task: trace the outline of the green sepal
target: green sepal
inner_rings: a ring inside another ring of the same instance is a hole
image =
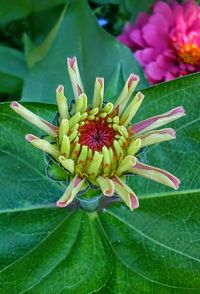
[[[45,170],[46,174],[51,180],[58,181],[64,181],[66,183],[70,182],[69,181],[69,173],[66,171],[55,162],[50,160],[47,165]]]
[[[100,206],[102,199],[102,193],[100,189],[96,190],[94,190],[88,189],[87,192],[81,195],[80,194],[76,196],[76,198],[78,201],[80,206],[83,210],[90,211],[90,212],[94,211]]]

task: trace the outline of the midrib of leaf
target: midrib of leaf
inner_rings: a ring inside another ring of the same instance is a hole
[[[96,245],[94,234],[94,229],[91,223],[91,218],[90,220],[89,214],[87,214],[88,218],[89,225],[92,237],[93,249],[93,255],[92,253],[93,258],[92,263],[90,263],[91,265],[87,272],[89,273],[91,268],[93,268],[93,266],[95,262],[94,255],[95,257],[95,243]],[[84,279],[83,277],[82,280],[79,276],[79,279],[78,279],[76,284],[74,282],[73,287],[76,286],[74,285],[79,285],[81,281],[82,282]],[[57,294],[59,294],[65,289],[69,289],[72,287],[68,286],[66,286],[62,288]],[[18,293],[21,294],[23,293]]]
[[[44,209],[50,208],[54,208],[57,206],[54,203],[52,204],[40,205],[25,207],[16,208],[12,209],[0,210],[0,214],[9,213],[14,213],[19,212],[30,211]]]
[[[200,117],[196,119],[189,122],[184,125],[183,125],[176,129],[176,131],[182,130],[183,129],[190,125],[192,125],[194,123],[198,122],[200,119]]]
[[[177,191],[175,192],[165,192],[157,194],[156,193],[154,194],[149,194],[148,196],[148,194],[144,196],[144,195],[139,197],[139,199],[143,201],[146,200],[154,198],[171,197],[178,195],[183,195],[187,194],[200,193],[200,189],[194,189],[192,190]]]
[[[156,194],[151,194],[139,197],[139,200],[145,201],[146,200],[155,198],[172,197],[178,195],[183,195],[187,194],[200,193],[200,189],[192,189],[194,190],[189,190],[172,192],[166,193],[167,192]],[[57,207],[55,203],[51,203],[51,204],[31,206],[27,207],[23,207],[17,208],[12,209],[0,210],[0,214],[8,213],[12,213],[19,212],[36,210],[49,208],[49,209]],[[120,203],[120,200],[119,201]]]

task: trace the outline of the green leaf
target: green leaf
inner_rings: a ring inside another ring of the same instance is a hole
[[[106,4],[119,4],[119,1],[121,0],[92,0],[90,1],[101,5]]]
[[[199,243],[200,237],[199,224],[200,220],[199,159],[199,85],[200,73],[144,90],[146,97],[136,118],[139,120],[166,111],[171,108],[181,104],[186,108],[187,116],[171,124],[177,131],[177,139],[169,143],[165,142],[153,148],[148,148],[147,156],[150,163],[175,173],[182,180],[183,184],[178,192],[170,190],[163,190],[156,184],[145,179],[141,183],[138,176],[132,177],[131,185],[133,189],[137,188],[140,201],[140,207],[132,212],[121,203],[111,205],[103,210],[91,213],[80,210],[75,211],[55,208],[55,203],[64,190],[60,183],[49,180],[45,175],[45,165],[42,152],[36,149],[24,140],[24,134],[29,133],[40,134],[35,128],[15,114],[6,103],[0,105],[1,114],[0,119],[1,130],[0,137],[0,240],[0,292],[4,294],[13,293],[41,294],[112,293],[120,294],[125,293],[175,293],[179,294],[194,293],[200,293],[200,262]],[[52,105],[36,103],[26,103],[27,107],[51,122],[55,115],[56,107]]]
[[[8,22],[19,19],[23,18],[34,12],[36,12],[46,10],[54,7],[66,2],[66,0],[51,0],[53,1],[45,0],[41,0],[43,1],[37,0],[30,0],[32,1],[26,0],[13,0],[11,1],[1,0],[0,5],[0,24],[8,23]]]
[[[51,31],[45,40],[40,46],[36,47],[32,42],[28,36],[25,33],[24,38],[25,50],[26,60],[29,68],[33,67],[35,63],[39,62],[40,61],[47,55],[49,50],[53,44],[53,42],[55,39],[61,24],[66,9],[64,9],[58,21]]]
[[[116,205],[105,210],[100,216],[101,223],[106,237],[112,249],[114,258],[114,270],[110,279],[106,286],[100,293],[162,293],[166,294],[173,293],[198,293],[200,289],[200,265],[199,240],[200,234],[198,229],[200,218],[199,210],[200,200],[200,190],[196,191],[169,194],[164,197],[157,196],[140,199],[140,208],[133,212],[129,211],[127,208]]]
[[[48,35],[46,40],[38,47],[32,50],[27,50],[27,59],[30,67],[32,66],[28,75],[25,81],[22,100],[27,101],[38,101],[56,103],[53,94],[59,83],[63,84],[68,90],[67,96],[72,98],[72,92],[66,67],[66,61],[67,57],[77,56],[78,61],[85,89],[89,97],[92,97],[94,85],[94,81],[97,76],[101,76],[105,77],[105,82],[109,83],[111,75],[112,77],[119,63],[122,65],[122,74],[123,82],[132,71],[140,75],[141,79],[140,87],[147,85],[142,73],[142,70],[134,59],[132,54],[128,48],[121,44],[113,37],[104,31],[98,24],[96,19],[85,0],[72,1],[67,7],[66,5],[66,11],[64,11],[53,30]],[[31,47],[26,45],[26,48]]]
[[[118,0],[120,1],[120,5],[122,5],[127,12],[131,15],[131,20],[134,21],[135,21],[138,16],[139,13],[144,12],[148,12],[155,2],[154,0],[145,0],[141,1],[133,0]]]
[[[3,93],[12,93],[19,92],[22,88],[23,79],[25,76],[27,72],[26,63],[25,65],[24,55],[19,51],[8,47],[2,46],[0,46],[0,92]]]
[[[45,293],[53,294],[56,293],[89,293],[101,287],[106,283],[112,269],[112,264],[109,263],[110,251],[104,240],[99,233],[99,229],[93,225],[92,214],[86,214],[81,211],[74,213],[70,213],[65,211],[61,211],[62,219],[59,210],[55,209],[49,209],[47,216],[45,209],[39,209],[37,213],[37,217],[40,221],[40,225],[35,228],[33,227],[32,239],[38,238],[36,234],[40,234],[49,227],[49,231],[45,232],[37,244],[33,245],[34,241],[30,243],[32,248],[25,253],[20,259],[16,259],[13,263],[1,272],[0,277],[1,284],[0,289],[2,294],[11,292],[16,293],[25,292],[34,294]],[[25,216],[23,211],[17,213],[15,217],[17,222],[23,222]],[[18,273],[16,282],[14,291],[13,286],[12,272]],[[48,217],[53,213],[54,217],[51,217],[47,225],[43,218]],[[16,228],[19,235],[23,234],[20,226]],[[28,221],[31,217],[36,217],[32,211],[28,216]],[[54,218],[60,218],[56,226]],[[32,219],[33,225],[36,222]],[[27,227],[31,225],[28,222]],[[26,226],[22,228],[26,230]]]
[[[106,100],[110,100],[112,96],[113,97],[116,96],[116,93],[120,93],[120,91],[123,87],[124,86],[122,74],[122,67],[120,63],[119,64],[118,62],[117,67],[110,79],[110,82],[109,82],[106,90],[104,99]]]

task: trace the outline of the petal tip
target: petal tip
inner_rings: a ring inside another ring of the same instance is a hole
[[[135,75],[136,74],[131,73],[128,79],[128,88],[130,88],[133,82],[134,83],[138,83],[140,79],[139,76]]]
[[[112,197],[114,193],[115,192],[111,189],[106,189],[108,190],[105,190],[104,189],[103,194],[108,197]]]
[[[59,84],[56,90],[60,95],[64,90],[64,87],[61,83],[60,86]]]
[[[32,142],[33,141],[38,138],[32,134],[27,134],[25,137],[25,138],[28,142]]]
[[[10,105],[11,108],[14,108],[19,107],[19,103],[15,101],[13,101]]]
[[[100,83],[101,87],[104,82],[104,78],[102,77],[97,77],[96,80]]]
[[[67,202],[65,201],[57,201],[56,206],[60,208],[63,208],[67,206]]]
[[[67,61],[68,67],[69,65],[72,69],[76,61],[77,60],[75,56],[74,57],[68,58],[67,57]]]
[[[174,183],[174,189],[177,190],[178,190],[181,183],[181,181],[177,178],[175,178]]]
[[[138,208],[139,206],[139,202],[137,196],[133,194],[130,194],[130,208],[132,212],[133,210]]]
[[[143,93],[142,92],[138,92],[137,95],[139,100],[143,99],[145,97]]]
[[[179,113],[183,115],[184,117],[186,114],[185,110],[183,106],[177,106],[179,107],[175,108],[176,109],[176,113]]]

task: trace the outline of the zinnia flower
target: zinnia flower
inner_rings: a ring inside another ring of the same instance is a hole
[[[87,187],[99,187],[105,196],[110,197],[115,193],[129,206],[131,210],[138,207],[138,199],[135,193],[125,182],[127,174],[135,174],[143,176],[175,189],[178,189],[180,182],[178,178],[167,172],[158,168],[141,163],[138,158],[137,155],[143,147],[175,138],[175,131],[169,128],[153,130],[165,124],[175,120],[181,117],[185,114],[184,109],[180,106],[160,115],[152,117],[138,123],[131,125],[130,123],[141,104],[144,97],[140,91],[134,97],[133,92],[139,80],[138,76],[131,74],[126,82],[122,91],[114,104],[103,101],[104,91],[104,78],[97,77],[95,82],[93,100],[91,105],[88,105],[87,97],[84,91],[78,67],[76,57],[68,58],[68,69],[74,93],[74,98],[68,107],[67,99],[64,95],[64,87],[59,85],[56,92],[59,115],[58,122],[58,126],[52,124],[37,116],[17,102],[12,102],[11,107],[14,111],[46,133],[51,139],[39,138],[32,134],[26,135],[26,140],[34,146],[51,155],[58,165],[68,172],[70,177],[70,183],[62,196],[57,203],[57,207],[64,207],[71,203],[76,196],[78,194]]]
[[[182,4],[175,1],[168,3],[159,0],[153,7],[151,15],[144,13],[140,14],[135,24],[130,24],[126,25],[123,33],[117,38],[123,43],[132,49],[136,58],[143,68],[147,78],[152,84],[173,79],[184,75],[200,71],[200,6],[193,1],[188,1]]]

